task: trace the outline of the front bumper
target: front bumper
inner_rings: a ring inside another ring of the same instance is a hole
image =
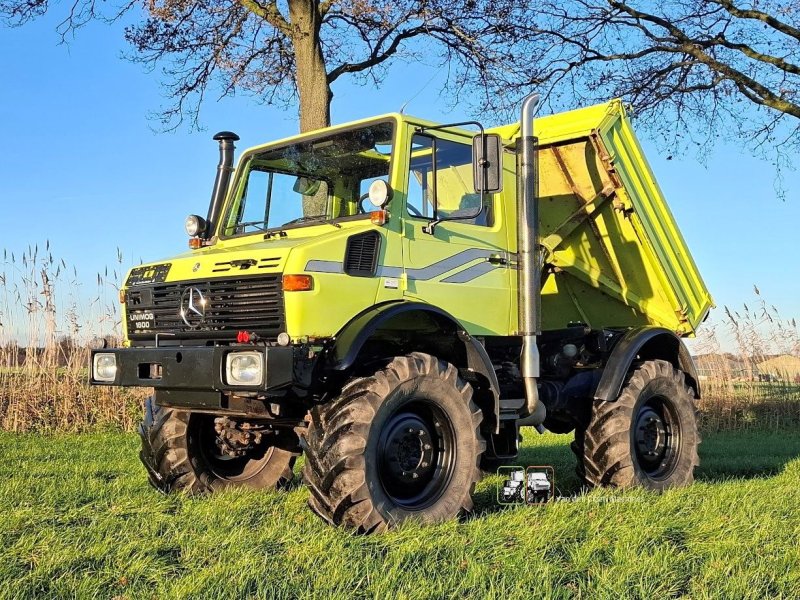
[[[90,360],[90,383],[95,385],[151,387],[160,390],[207,392],[237,391],[242,392],[271,392],[285,388],[293,383],[293,349],[289,347],[237,346],[215,346],[211,347],[143,347],[92,350]],[[225,381],[226,355],[240,351],[258,352],[263,360],[262,366],[263,380],[259,386],[234,385]],[[113,354],[116,359],[116,373],[112,381],[98,380],[94,372],[95,354]]]

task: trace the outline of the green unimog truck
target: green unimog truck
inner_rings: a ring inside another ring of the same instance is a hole
[[[163,491],[208,492],[234,486],[276,489],[291,480],[296,457],[305,454],[303,474],[311,508],[326,521],[362,532],[378,531],[411,517],[427,523],[451,518],[472,508],[471,493],[483,470],[517,456],[521,425],[561,433],[574,432],[579,472],[588,486],[640,486],[655,490],[692,483],[697,459],[696,401],[701,396],[697,374],[681,338],[693,335],[713,304],[637,141],[620,101],[534,119],[536,95],[523,103],[520,122],[486,131],[479,123],[438,124],[401,114],[391,114],[303,134],[245,150],[233,169],[234,133],[219,133],[220,163],[207,217],[192,215],[186,221],[190,250],[172,258],[131,269],[122,285],[124,347],[94,349],[91,359],[92,384],[153,387],[141,428],[141,457],[153,485]]]

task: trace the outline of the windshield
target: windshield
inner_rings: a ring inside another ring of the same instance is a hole
[[[370,184],[377,179],[388,180],[394,128],[393,123],[382,123],[252,154],[247,160],[242,177],[237,180],[237,189],[224,221],[223,235],[230,236],[261,231],[286,228],[365,215],[361,200],[366,196]]]

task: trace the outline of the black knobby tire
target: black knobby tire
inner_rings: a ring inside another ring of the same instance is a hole
[[[594,405],[590,422],[585,431],[577,431],[573,451],[582,456],[577,472],[588,486],[639,487],[655,490],[690,485],[694,478],[694,469],[699,463],[697,448],[700,441],[697,426],[697,410],[693,390],[685,383],[684,373],[665,360],[648,360],[631,371],[618,398],[611,402],[599,402]]]
[[[585,482],[584,451],[584,441],[585,431],[577,427],[574,432],[574,439],[570,445],[570,449],[576,457],[576,467],[575,472],[580,482]]]
[[[140,458],[148,473],[149,482],[157,489],[165,493],[180,491],[192,494],[208,493],[227,487],[249,487],[259,489],[273,489],[285,486],[293,477],[292,468],[300,448],[265,446],[256,449],[244,457],[225,459],[216,455],[213,424],[214,416],[157,406],[152,397],[147,399],[145,406],[145,417],[138,430],[142,444]]]
[[[472,400],[472,387],[462,380],[453,365],[426,354],[414,353],[392,359],[386,367],[371,376],[351,379],[335,400],[315,407],[311,412],[311,421],[301,443],[306,457],[303,477],[311,492],[309,503],[312,510],[328,522],[364,533],[379,531],[407,519],[429,523],[450,519],[472,509],[471,495],[480,476],[479,462],[486,445],[480,432],[482,413]]]

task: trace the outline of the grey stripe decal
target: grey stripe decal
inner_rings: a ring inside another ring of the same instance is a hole
[[[402,267],[383,266],[379,266],[377,273],[379,277],[383,277],[398,278],[402,276],[403,271]]]
[[[426,281],[442,275],[479,258],[487,258],[495,253],[487,249],[482,249],[472,248],[461,252],[420,269],[407,269],[407,275],[409,279]]]
[[[488,262],[482,262],[467,268],[442,280],[443,283],[451,283],[456,284],[465,283],[481,276],[495,269],[495,266]]]
[[[471,248],[463,251],[422,268],[415,268],[407,269],[406,273],[409,280],[427,281],[443,275],[448,272],[463,266],[477,259],[486,258],[499,253],[488,249]],[[304,271],[327,273],[343,273],[343,262],[320,260],[309,260]],[[403,267],[387,266],[378,266],[377,277],[401,277],[403,273]],[[470,278],[478,277],[494,267],[489,263],[479,263],[463,272],[472,272],[472,269],[489,267],[489,269],[480,272]],[[470,279],[461,280],[457,278],[459,274],[455,274],[442,281],[450,283],[460,283]],[[499,252],[503,257],[508,254]]]
[[[305,267],[305,271],[327,273],[343,273],[343,263],[341,262],[321,260],[310,260]]]

